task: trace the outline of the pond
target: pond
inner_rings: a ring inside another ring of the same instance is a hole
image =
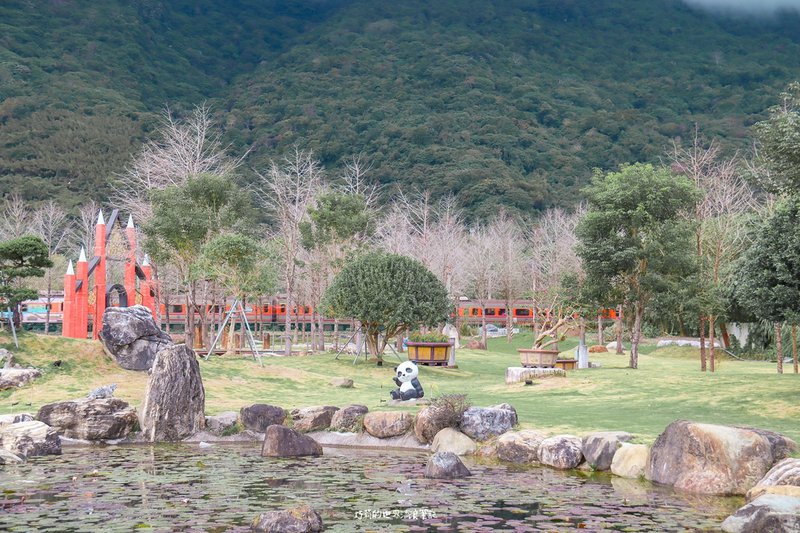
[[[104,532],[119,531],[248,532],[250,520],[265,510],[281,509],[305,503],[320,512],[327,531],[406,531],[410,532],[461,531],[717,531],[722,520],[742,503],[740,498],[687,497],[646,483],[598,474],[566,473],[542,467],[519,467],[464,459],[474,476],[456,481],[425,480],[422,475],[428,454],[404,452],[325,448],[325,456],[313,458],[277,459],[260,457],[259,445],[218,445],[204,449],[194,445],[66,447],[62,456],[33,457],[26,463],[0,468],[0,531]]]

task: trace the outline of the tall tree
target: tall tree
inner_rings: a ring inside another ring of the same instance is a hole
[[[622,165],[618,172],[611,172],[606,175],[596,172],[591,185],[586,191],[589,198],[589,210],[578,226],[577,231],[580,242],[577,252],[583,261],[588,283],[606,293],[618,292],[632,311],[633,322],[630,368],[638,368],[638,350],[644,313],[653,295],[666,288],[665,280],[672,276],[685,275],[693,268],[691,249],[691,228],[684,215],[693,208],[698,196],[697,188],[684,176],[675,176],[667,169],[645,164]]]
[[[794,325],[800,323],[800,198],[786,198],[777,204],[774,211],[755,231],[753,244],[744,254],[737,266],[736,297],[739,304],[756,317],[773,322],[776,331],[777,371],[783,373],[782,357],[780,342],[782,324],[787,321]]]
[[[526,278],[524,266],[526,262],[526,249],[525,242],[521,227],[517,220],[508,214],[505,210],[501,210],[499,214],[490,222],[489,231],[494,245],[495,263],[497,270],[497,296],[503,300],[505,308],[505,321],[507,342],[511,342],[513,335],[513,307],[518,299],[522,298],[526,284]]]
[[[71,224],[66,212],[53,200],[49,200],[41,205],[34,213],[33,219],[35,232],[48,247],[48,258],[52,260],[54,255],[59,253],[67,246],[72,234]],[[58,274],[51,267],[46,270],[45,276],[46,288],[46,300],[47,304],[45,322],[45,334],[49,333],[50,321],[50,311],[54,276]]]
[[[252,217],[252,206],[250,197],[226,177],[202,174],[180,185],[153,192],[153,217],[142,227],[146,236],[145,249],[157,263],[173,263],[178,271],[185,290],[186,310],[186,341],[189,346],[194,346],[195,312],[200,313],[203,328],[206,324],[206,306],[198,294],[198,283],[202,278],[194,267],[200,261],[202,248],[216,236],[224,232],[246,233],[248,223]]]
[[[800,82],[793,82],[780,96],[780,103],[769,110],[769,118],[756,124],[754,128],[757,139],[755,158],[755,177],[759,185],[770,192],[781,194],[800,194]]]
[[[313,153],[296,149],[279,164],[273,161],[267,172],[259,175],[257,194],[263,208],[274,217],[276,228],[276,235],[279,245],[283,267],[281,279],[283,291],[286,295],[286,311],[284,327],[286,356],[291,355],[292,344],[291,331],[293,310],[297,304],[297,287],[299,267],[298,259],[302,246],[301,224],[307,220],[309,208],[322,185],[323,171],[318,161],[313,158]]]

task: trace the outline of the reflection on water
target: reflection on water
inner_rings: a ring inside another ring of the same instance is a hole
[[[198,532],[249,531],[249,523],[259,512],[306,503],[320,512],[327,531],[406,531],[411,532],[460,531],[716,531],[720,522],[742,502],[738,499],[688,498],[638,481],[614,479],[607,475],[570,474],[539,467],[523,468],[465,461],[475,476],[454,482],[422,479],[426,454],[335,449],[327,448],[323,457],[303,459],[261,458],[258,446],[217,446],[210,448],[180,445],[66,448],[63,456],[37,457],[22,465],[6,465],[0,472],[0,531],[169,531]]]

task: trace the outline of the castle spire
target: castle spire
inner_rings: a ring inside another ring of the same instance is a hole
[[[68,265],[67,272],[66,270],[66,275],[73,275],[75,274],[72,261],[70,258]]]
[[[83,246],[82,246],[80,251],[80,255],[78,260],[79,264],[81,262],[87,262],[87,260],[85,250]]]
[[[97,221],[97,225],[105,225],[104,215],[103,214],[102,209],[100,209],[99,212]]]

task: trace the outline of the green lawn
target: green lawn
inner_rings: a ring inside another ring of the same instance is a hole
[[[696,348],[645,348],[638,370],[627,369],[628,355],[591,354],[590,360],[602,367],[570,372],[566,378],[549,378],[532,386],[504,384],[505,367],[519,365],[514,345],[528,346],[531,338],[522,336],[511,347],[502,339],[492,339],[488,351],[458,350],[458,370],[422,367],[420,379],[428,397],[446,393],[467,393],[473,405],[485,406],[507,401],[516,407],[522,427],[581,434],[594,430],[626,430],[634,433],[642,443],[652,441],[669,422],[681,418],[717,423],[748,425],[779,431],[800,442],[800,376],[792,374],[776,375],[774,363],[721,360],[718,373],[700,373]],[[265,356],[263,369],[251,359],[217,358],[201,363],[206,391],[207,413],[212,414],[257,402],[270,403],[289,408],[325,404],[342,406],[360,402],[372,409],[417,409],[388,406],[389,391],[395,387],[391,379],[395,356],[389,356],[387,366],[380,368],[362,359],[353,366],[353,356],[342,355],[337,361],[332,353],[288,358]],[[142,400],[147,374],[120,370],[103,355],[98,343],[26,334],[18,359],[45,368],[45,377],[31,386],[14,391],[0,391],[0,414],[34,410],[48,402],[82,396],[92,388],[115,381],[119,387],[116,395],[138,405]],[[357,385],[351,390],[329,386],[332,377],[351,377]],[[561,349],[574,349],[575,338],[560,344]],[[49,365],[56,358],[64,361],[60,369]],[[5,338],[0,338],[0,346],[13,350]]]

